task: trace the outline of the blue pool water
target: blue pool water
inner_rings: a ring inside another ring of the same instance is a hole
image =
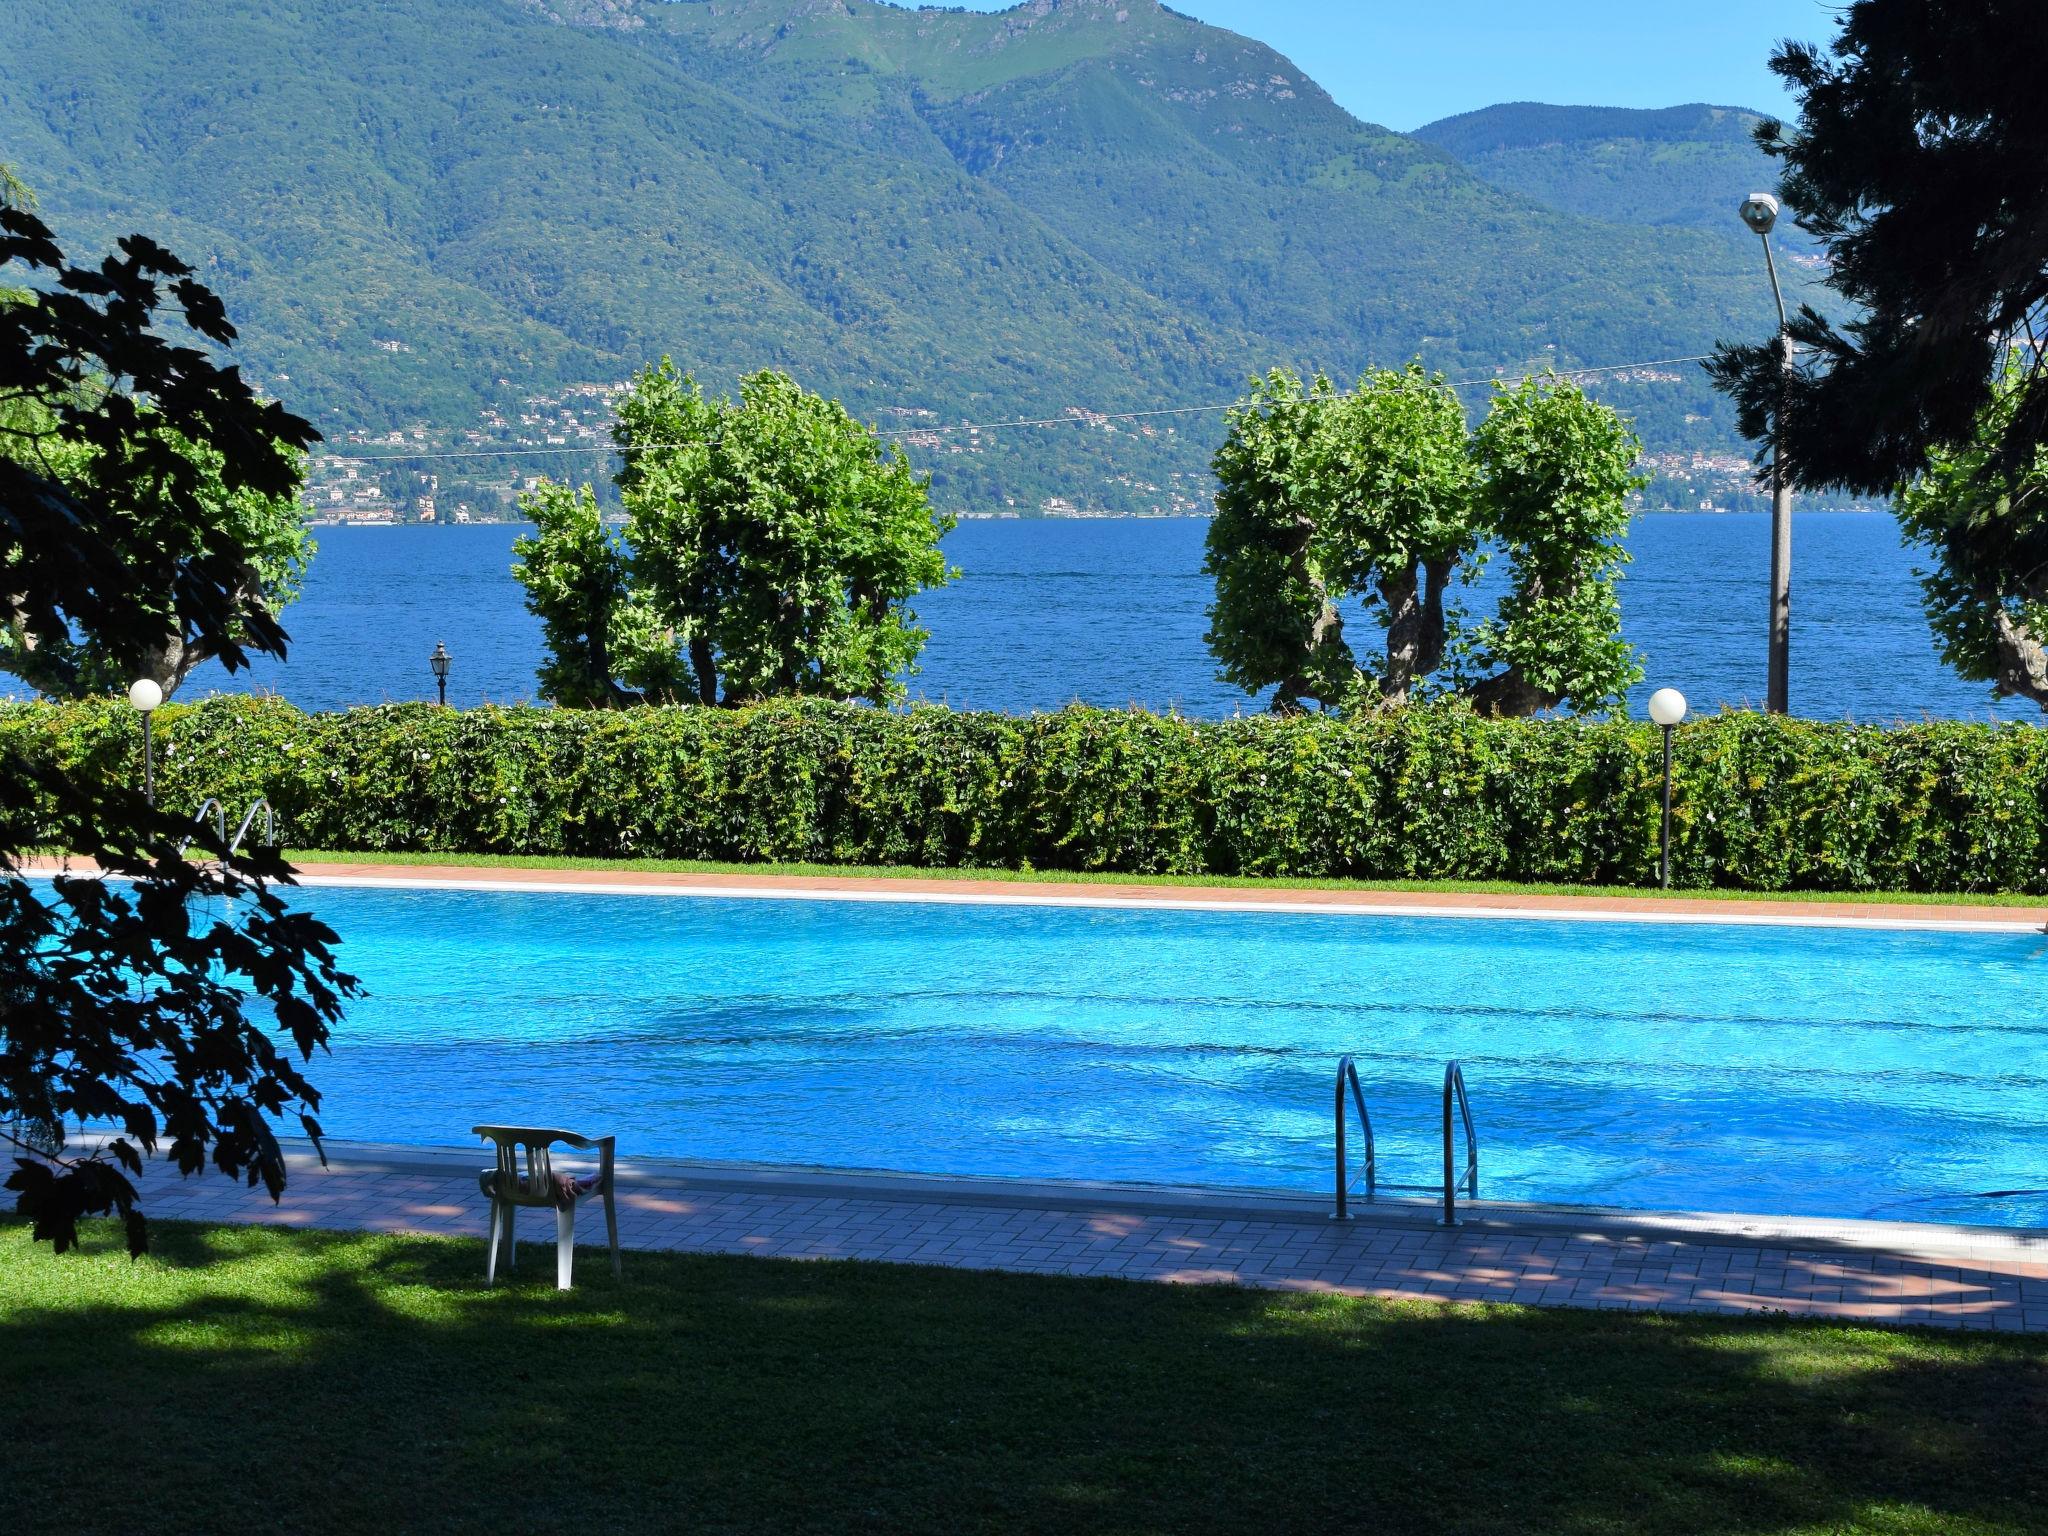
[[[1442,1063],[1462,1059],[1482,1143],[1482,1195],[1511,1199],[2048,1226],[2048,1194],[1972,1200],[1974,1191],[2048,1189],[2048,937],[1796,928],[319,887],[296,896],[344,935],[343,960],[368,986],[315,1069],[332,1135],[427,1144],[461,1143],[473,1122],[506,1121],[614,1129],[630,1153],[940,1172],[1328,1189],[1334,1062],[1355,1052],[1379,1137],[1383,1179],[1422,1182],[1436,1165]]]

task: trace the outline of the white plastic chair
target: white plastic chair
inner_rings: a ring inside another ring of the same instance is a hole
[[[487,1260],[487,1284],[494,1284],[502,1239],[508,1272],[516,1267],[515,1212],[520,1207],[551,1207],[557,1212],[557,1289],[571,1289],[576,1207],[591,1195],[602,1195],[614,1278],[621,1278],[614,1193],[615,1136],[590,1137],[555,1129],[479,1125],[472,1132],[496,1144],[496,1166],[479,1172],[480,1189],[491,1201],[491,1221]],[[555,1175],[548,1150],[555,1144],[599,1152],[599,1172],[588,1189]],[[525,1152],[523,1172],[518,1153]]]

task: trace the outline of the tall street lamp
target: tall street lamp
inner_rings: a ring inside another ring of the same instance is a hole
[[[436,649],[430,658],[430,665],[437,684],[440,705],[445,707],[447,677],[452,657],[446,652],[444,643],[437,641]]]
[[[1772,517],[1771,589],[1767,691],[1767,710],[1772,713],[1789,714],[1789,675],[1791,516],[1792,494],[1783,459],[1783,427],[1784,381],[1793,368],[1793,343],[1769,237],[1780,212],[1780,204],[1771,194],[1752,193],[1741,205],[1741,219],[1761,240],[1779,319],[1780,384],[1777,409],[1773,414],[1771,456]]]
[[[145,794],[147,803],[154,808],[153,741],[153,714],[163,701],[163,693],[159,684],[147,677],[134,682],[128,691],[128,702],[142,715],[145,767]]]
[[[1684,695],[1676,689],[1667,687],[1655,691],[1648,702],[1650,717],[1663,731],[1663,808],[1660,847],[1660,886],[1668,890],[1670,883],[1670,859],[1672,802],[1673,733],[1686,716],[1688,706]]]

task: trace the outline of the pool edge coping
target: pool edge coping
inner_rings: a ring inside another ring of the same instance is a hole
[[[298,865],[298,883],[306,887],[410,888],[582,895],[614,895],[1061,908],[1305,913],[1344,916],[1614,922],[2019,934],[2048,934],[2048,907],[1986,907],[1838,902],[1791,902],[1743,898],[1635,897],[1433,891],[1353,891],[1279,884],[1259,888],[1168,885],[1135,878],[1127,883],[1023,882],[847,875],[830,876],[613,870],[563,871],[537,866],[395,865],[323,862]],[[40,858],[26,862],[31,874],[92,873],[90,861]]]
[[[1442,1228],[1436,1198],[1366,1200],[1354,1195],[1349,1225],[1405,1232],[1544,1238],[1580,1238],[1620,1242],[1879,1253],[1941,1264],[1978,1260],[2048,1262],[2048,1228],[2030,1228],[1495,1201],[1463,1201],[1459,1228]],[[921,1204],[1123,1212],[1222,1221],[1286,1222],[1327,1228],[1334,1224],[1331,1197],[1286,1189],[930,1174],[903,1171],[705,1160],[630,1153],[620,1156],[617,1176],[622,1186],[689,1187],[712,1191]],[[485,1148],[329,1140],[328,1165],[348,1173],[476,1178]],[[320,1162],[309,1141],[280,1137],[295,1172],[318,1171]],[[563,1163],[580,1165],[585,1159],[565,1153]]]
[[[581,895],[611,895],[1222,912],[1286,912],[1348,916],[1616,922],[2021,934],[2048,934],[2048,904],[2032,907],[1773,900],[1768,897],[1684,897],[1350,890],[1301,886],[1237,887],[1187,886],[1150,882],[1139,876],[1113,885],[1051,880],[1024,882],[886,875],[804,875],[622,870],[567,871],[515,863],[495,866],[382,864],[370,859],[362,863],[310,862],[297,866],[297,883],[306,887],[410,888]],[[91,860],[40,856],[24,861],[24,872],[37,875],[95,873]]]

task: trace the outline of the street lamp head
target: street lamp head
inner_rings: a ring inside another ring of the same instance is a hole
[[[430,658],[430,665],[434,676],[443,680],[447,677],[452,657],[446,651],[443,643],[437,641],[436,649]]]
[[[1754,192],[1745,199],[1740,208],[1741,217],[1747,226],[1759,236],[1766,236],[1771,232],[1780,213],[1780,205],[1777,199],[1769,193]]]
[[[1686,717],[1688,706],[1685,697],[1678,689],[1666,687],[1654,692],[1647,703],[1651,720],[1660,727],[1669,728],[1677,726]]]
[[[163,702],[163,691],[158,683],[146,677],[133,682],[126,697],[133,708],[146,715],[157,709]]]

